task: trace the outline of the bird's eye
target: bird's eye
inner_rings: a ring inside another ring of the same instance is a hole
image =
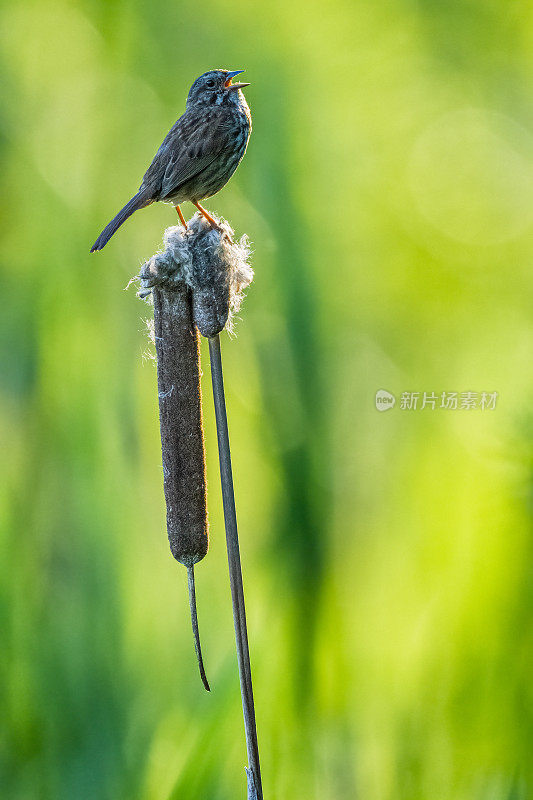
[[[215,82],[213,79],[209,79],[206,83],[206,86],[209,88],[214,88],[215,86]]]

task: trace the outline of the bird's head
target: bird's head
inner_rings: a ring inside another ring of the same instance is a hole
[[[187,107],[195,105],[206,105],[239,104],[243,98],[240,88],[250,85],[249,83],[233,83],[232,80],[235,76],[243,72],[243,70],[232,71],[218,69],[208,71],[195,80],[189,92],[187,100]]]

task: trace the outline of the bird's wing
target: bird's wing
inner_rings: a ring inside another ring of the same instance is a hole
[[[218,107],[212,109],[202,109],[197,112],[189,110],[176,122],[165,138],[143,179],[142,186],[150,188],[153,199],[163,199],[170,196],[178,190],[180,186],[200,173],[231,143],[231,116]]]

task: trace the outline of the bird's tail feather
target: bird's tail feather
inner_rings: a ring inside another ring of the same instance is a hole
[[[128,202],[108,224],[101,233],[92,247],[91,252],[102,250],[109,240],[117,230],[126,220],[130,216],[137,210],[149,204],[150,202],[144,190],[139,190],[139,192],[133,197]]]

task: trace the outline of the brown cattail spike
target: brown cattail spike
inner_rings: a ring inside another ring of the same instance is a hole
[[[204,557],[208,548],[208,534],[204,440],[202,424],[200,383],[199,338],[191,317],[190,289],[182,283],[172,287],[153,288],[154,308],[154,329],[157,359],[158,385],[164,488],[167,510],[167,530],[172,556],[187,568],[191,617],[200,674],[206,690],[210,690],[203,664],[199,640],[193,565]]]

